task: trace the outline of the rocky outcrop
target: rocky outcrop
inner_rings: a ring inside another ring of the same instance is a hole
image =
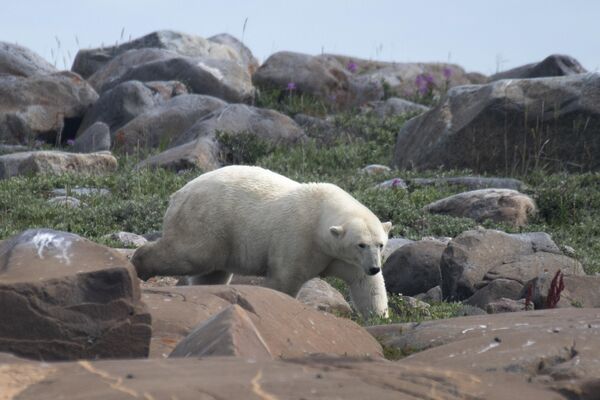
[[[127,260],[111,250],[73,234],[44,229],[26,231],[2,242],[0,246],[0,298],[3,305],[0,309],[0,351],[10,352],[20,356],[42,360],[63,360],[109,358],[144,357],[148,355],[151,334],[150,317],[141,301],[138,280],[134,269]]]
[[[162,49],[167,50],[179,55],[191,57],[206,57],[236,61],[242,61],[238,52],[229,46],[197,36],[168,30],[162,30],[153,32],[142,37],[127,42],[120,45],[90,49],[83,49],[78,51],[71,69],[85,78],[89,77],[117,56],[134,49]]]
[[[90,126],[74,141],[73,148],[73,152],[86,153],[110,150],[111,144],[111,138],[109,126],[102,122],[97,122]]]
[[[600,129],[600,106],[596,100],[600,91],[600,73],[584,74],[550,78],[501,80],[484,85],[461,86],[450,89],[442,102],[431,110],[406,122],[397,137],[394,159],[394,165],[400,168],[433,169],[440,167],[504,173],[525,173],[533,169],[564,170],[595,170],[600,168],[600,136],[596,134]]]
[[[351,321],[318,311],[282,293],[270,289],[254,286],[228,285],[213,285],[209,286],[183,286],[146,289],[143,293],[143,299],[152,314],[153,322],[153,334],[150,357],[161,357],[170,354],[178,343],[188,336],[186,344],[182,344],[176,354],[183,356],[187,354],[244,355],[262,357],[268,354],[274,358],[300,357],[313,353],[323,353],[352,356],[382,356],[382,351],[378,343],[358,325]],[[303,317],[289,318],[293,315]]]
[[[179,82],[151,82],[127,81],[115,86],[114,88],[101,94],[97,102],[86,112],[84,117],[78,130],[77,136],[81,135],[85,130],[95,123],[102,122],[109,126],[110,131],[113,132],[127,123],[137,116],[160,104],[164,103],[177,95],[186,94],[187,90],[183,84]]]
[[[547,273],[553,276],[560,269],[565,275],[584,275],[583,268],[578,261],[562,254],[562,253],[546,233],[508,234],[500,231],[480,229],[464,232],[452,240],[448,245],[442,256],[441,267],[443,296],[448,300],[463,300],[472,296],[478,291],[496,280],[502,279],[509,280],[523,288],[526,283],[543,273]],[[506,291],[502,291],[501,297],[508,297]],[[511,287],[511,292],[515,293],[518,288]]]
[[[4,42],[0,42],[0,76],[7,75],[26,77],[49,74],[57,72],[57,69],[43,58],[34,52],[20,45]]]
[[[0,76],[0,142],[14,144],[28,144],[38,140],[59,144],[66,141],[69,136],[73,136],[81,119],[86,111],[99,97],[92,87],[77,75],[69,72],[61,72],[44,75],[34,75],[29,77],[7,76]]]
[[[587,71],[576,59],[567,55],[554,54],[549,56],[540,62],[528,64],[505,71],[500,72],[489,77],[489,81],[494,81],[504,79],[520,79],[546,77],[565,76],[586,73]]]

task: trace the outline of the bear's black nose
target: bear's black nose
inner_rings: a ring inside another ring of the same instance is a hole
[[[380,270],[380,268],[374,267],[373,267],[369,269],[369,275],[373,275],[377,274]]]

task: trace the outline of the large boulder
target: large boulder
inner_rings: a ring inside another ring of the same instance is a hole
[[[86,111],[99,97],[92,87],[77,75],[69,72],[61,72],[44,75],[36,75],[28,77],[0,76],[0,142],[15,144],[27,144],[37,139],[54,143],[59,140],[65,141],[69,136],[73,136],[81,119]],[[56,136],[62,134],[61,139]]]
[[[177,95],[186,94],[187,90],[183,84],[179,82],[149,82],[145,83],[137,81],[128,81],[122,83],[107,91],[101,94],[98,100],[85,114],[77,133],[78,136],[95,123],[100,122],[105,123],[109,128],[112,133],[137,116],[154,107],[167,101]]]
[[[78,51],[71,69],[85,78],[89,77],[98,70],[114,58],[130,50],[137,49],[161,49],[168,50],[180,55],[192,57],[208,57],[242,62],[240,54],[232,48],[217,41],[208,40],[198,36],[167,30],[153,32],[142,37],[127,42],[120,45],[90,49],[83,49]]]
[[[426,292],[432,288],[440,285],[441,281],[440,265],[442,254],[446,248],[446,244],[435,240],[423,240],[406,244],[394,251],[386,260],[382,270],[385,280],[387,292],[412,296]]]
[[[222,165],[219,160],[219,148],[217,143],[209,137],[201,137],[200,138],[166,150],[143,160],[136,165],[135,169],[148,168],[162,168],[178,172],[179,171],[198,168],[204,172],[207,172],[218,168]]]
[[[373,100],[380,100],[383,96],[383,90],[379,81],[371,80],[367,77],[356,77],[342,64],[333,57],[326,55],[313,56],[305,54],[289,52],[279,52],[270,56],[260,67],[252,77],[253,82],[257,87],[268,90],[288,91],[290,95],[295,93],[312,95],[327,104],[345,108],[360,105]]]
[[[161,146],[170,147],[179,136],[191,127],[198,120],[228,105],[223,100],[210,96],[190,94],[177,96],[166,102],[150,109],[137,116],[112,134],[114,144],[128,152],[134,152],[139,146],[153,148]]]
[[[95,175],[112,172],[117,169],[117,160],[110,152],[106,151],[91,153],[73,153],[58,151],[32,151],[26,152],[14,153],[0,156],[0,179],[7,179],[14,176],[25,176],[33,174],[48,174],[57,175],[69,173],[74,174],[78,174]]]
[[[400,98],[392,97],[385,100],[369,102],[363,110],[367,112],[371,112],[381,118],[391,117],[403,115],[407,115],[420,114],[429,110],[429,107],[416,103]]]
[[[554,54],[549,56],[542,61],[525,65],[508,70],[500,72],[489,77],[489,81],[494,81],[504,79],[521,79],[558,76],[563,76],[586,73],[587,71],[576,59],[567,55]]]
[[[0,246],[0,312],[0,351],[10,352],[20,356],[42,360],[61,360],[111,358],[146,357],[149,351],[151,331],[149,315],[140,299],[139,283],[133,266],[123,257],[109,249],[72,234],[45,229],[27,230],[2,242]]]
[[[209,41],[215,43],[225,45],[234,50],[238,53],[242,63],[251,75],[259,68],[260,63],[254,56],[249,48],[242,42],[233,36],[227,33],[220,33],[222,34],[215,35],[208,38]]]
[[[36,75],[42,75],[57,72],[57,69],[43,58],[29,49],[19,45],[0,41],[0,76],[5,75],[11,75],[25,77]]]
[[[558,248],[546,233],[515,234],[507,234],[501,231],[481,229],[464,232],[452,240],[448,245],[442,256],[441,267],[443,296],[447,300],[463,300],[469,298],[476,292],[497,279],[505,279],[515,281],[522,287],[529,281],[544,272],[553,274],[560,269],[564,274],[584,275],[583,268],[578,261],[562,254]]]
[[[478,222],[482,222],[486,220],[491,220],[495,222],[500,222],[519,227],[527,225],[529,216],[536,212],[536,206],[534,201],[528,196],[515,190],[505,189],[480,189],[450,196],[436,201],[424,207],[424,210],[431,213],[448,215],[459,217],[471,218]]]
[[[197,354],[234,355],[252,354],[257,356],[268,354],[275,358],[301,357],[311,353],[325,353],[352,356],[382,356],[381,347],[364,329],[348,319],[338,318],[328,313],[318,311],[280,292],[256,286],[228,285],[212,285],[208,286],[183,286],[146,289],[143,293],[143,299],[152,314],[153,322],[153,334],[150,357],[163,357],[171,352],[179,342],[188,337],[186,344],[180,347],[175,355]],[[239,336],[235,331],[238,327],[248,335]],[[241,342],[236,339],[253,338],[250,342]],[[303,317],[289,318],[294,315]]]
[[[400,168],[433,169],[440,167],[461,169],[468,168],[477,171],[512,173],[524,173],[536,168],[590,170],[600,168],[600,134],[600,104],[597,100],[600,92],[600,73],[592,73],[569,76],[547,78],[502,80],[483,85],[460,86],[450,89],[441,103],[431,110],[408,121],[398,133],[393,164]]]
[[[201,137],[216,137],[219,132],[230,136],[247,135],[253,136],[272,145],[281,144],[290,144],[295,143],[305,138],[304,132],[292,118],[273,110],[254,107],[242,104],[230,104],[223,108],[216,110],[202,118],[174,140],[175,145],[183,144]]]
[[[31,400],[68,398],[72,400],[122,400],[135,398],[156,399],[192,399],[205,400],[218,398],[223,400],[246,399],[274,400],[279,399],[365,399],[390,400],[445,399],[453,400],[464,399],[565,399],[558,394],[533,383],[525,383],[517,377],[501,374],[483,375],[483,371],[466,372],[429,366],[407,365],[380,360],[324,357],[308,357],[286,361],[245,359],[229,357],[190,358],[186,359],[118,360],[45,364],[25,362],[6,355],[0,355],[0,367],[3,374],[0,384],[0,392],[8,399]]]
[[[132,80],[145,81],[178,81],[183,82],[191,93],[215,96],[229,102],[239,103],[252,101],[254,97],[254,89],[249,74],[244,68],[234,61],[208,58],[195,58],[172,55],[168,55],[156,60],[127,66],[122,75],[118,76],[111,75],[109,81],[97,86],[100,92],[105,91],[122,82]],[[129,54],[126,53],[119,57],[125,57]],[[113,62],[121,61],[117,57]]]
[[[556,309],[464,317],[416,323],[396,324],[369,328],[370,332],[379,338],[386,347],[413,353],[400,362],[404,365],[434,365],[439,368],[455,368],[484,373],[492,380],[499,375],[509,375],[527,382],[537,382],[555,390],[570,399],[596,399],[598,395],[600,370],[600,315],[597,309]],[[519,394],[515,398],[525,398]]]

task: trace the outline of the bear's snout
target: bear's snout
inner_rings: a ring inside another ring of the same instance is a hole
[[[372,276],[373,275],[375,275],[380,272],[381,269],[377,267],[371,267],[368,272],[368,274]]]

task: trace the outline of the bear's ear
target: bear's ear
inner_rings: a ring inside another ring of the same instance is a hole
[[[341,238],[343,236],[344,232],[344,228],[341,226],[331,226],[329,229],[329,230],[333,236],[337,238]]]
[[[386,222],[382,223],[383,228],[386,233],[388,235],[392,228],[392,224],[391,221]]]

